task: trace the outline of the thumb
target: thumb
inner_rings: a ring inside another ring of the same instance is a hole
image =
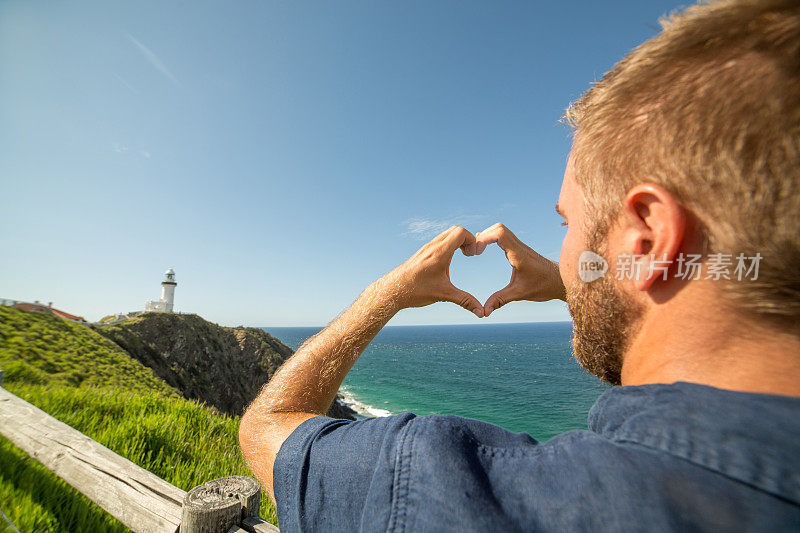
[[[457,288],[451,285],[451,288],[443,300],[454,303],[475,314],[478,318],[482,318],[484,315],[484,309],[480,302],[474,296],[467,292]]]
[[[517,299],[513,286],[510,284],[496,292],[489,297],[484,305],[484,316],[488,317],[494,310],[498,309],[504,305]]]

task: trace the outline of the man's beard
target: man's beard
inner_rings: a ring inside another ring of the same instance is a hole
[[[643,308],[621,289],[610,276],[610,269],[608,275],[589,283],[584,283],[579,280],[566,289],[566,297],[573,324],[573,335],[572,344],[575,358],[582,367],[602,380],[613,385],[620,385],[623,356],[640,325]]]

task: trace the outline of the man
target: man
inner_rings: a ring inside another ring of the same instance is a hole
[[[301,347],[276,374],[241,419],[240,440],[247,462],[277,503],[278,519],[283,530],[347,531],[800,530],[800,8],[795,0],[719,1],[692,7],[666,21],[662,33],[634,50],[566,112],[576,134],[556,209],[569,225],[558,265],[538,255],[499,223],[475,235],[457,226],[444,232],[387,275],[370,285],[346,312]],[[482,422],[450,416],[416,417],[410,414],[352,422],[322,417],[346,374],[376,333],[400,310],[449,300],[483,317],[512,300],[542,301],[564,297],[573,316],[575,358],[586,368],[616,386],[602,395],[589,414],[589,430],[568,432],[543,443]],[[449,282],[448,267],[455,250],[474,256],[494,242],[504,249],[513,270],[510,284],[482,304]]]

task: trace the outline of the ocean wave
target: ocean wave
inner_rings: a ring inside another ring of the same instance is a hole
[[[361,401],[351,392],[344,387],[341,387],[339,393],[342,395],[344,403],[353,409],[359,415],[366,418],[371,417],[382,417],[391,416],[393,413],[389,410],[377,408]]]

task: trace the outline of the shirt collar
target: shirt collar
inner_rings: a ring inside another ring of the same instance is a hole
[[[800,505],[800,398],[725,390],[698,384],[679,383],[616,387],[604,393],[590,410],[588,421],[591,430],[615,442],[632,443],[663,451]]]

